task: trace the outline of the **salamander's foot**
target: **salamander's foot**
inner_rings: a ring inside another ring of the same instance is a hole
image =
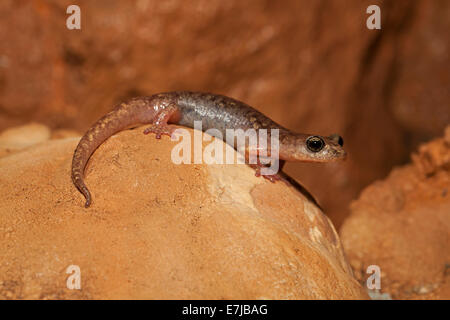
[[[272,175],[262,175],[263,177],[273,183],[275,183],[277,181],[281,181],[282,179],[278,174],[274,174]]]
[[[261,168],[265,167],[264,166],[260,164],[250,164],[249,166],[255,169],[255,176],[258,177],[262,176],[264,178],[268,180],[273,183],[274,183],[277,181],[279,181],[283,179],[277,174],[265,175],[261,174]]]
[[[156,137],[156,139],[160,139],[162,135],[166,135],[170,137],[171,137],[172,133],[176,130],[176,127],[168,125],[157,125],[153,124],[144,130],[143,134],[155,133]]]

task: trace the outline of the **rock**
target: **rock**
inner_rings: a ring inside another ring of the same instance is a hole
[[[60,139],[72,137],[78,137],[80,136],[80,132],[75,130],[65,129],[55,129],[57,130],[52,130],[51,135],[51,139]]]
[[[50,138],[50,129],[46,126],[42,124],[35,123],[31,123],[26,125],[15,127],[8,129],[0,133],[0,157],[29,147],[46,141]]]
[[[368,297],[353,277],[338,237],[328,218],[311,202],[292,186],[282,182],[272,183],[254,176],[254,171],[245,165],[175,165],[169,156],[175,143],[164,137],[160,140],[142,134],[142,128],[120,132],[98,148],[88,165],[86,181],[93,195],[93,204],[88,210],[83,207],[84,199],[71,183],[70,172],[72,154],[79,138],[53,140],[0,159],[0,225],[2,254],[0,260],[0,299],[138,299],[142,298],[159,299],[359,299]],[[81,274],[81,290],[70,290],[65,286],[69,276],[65,271],[72,265],[79,266]]]
[[[14,153],[40,143],[45,142],[50,139],[59,139],[71,137],[79,137],[79,132],[68,129],[62,129],[50,130],[50,128],[45,125],[38,123],[30,123],[25,125],[10,128],[0,133],[0,157]]]
[[[386,180],[377,182],[365,189],[358,200],[352,203],[350,217],[344,222],[340,233],[348,258],[357,278],[362,282],[367,278],[366,270],[369,265],[378,265],[381,269],[381,292],[390,294],[394,299],[450,299],[450,127],[445,130],[445,136],[423,145],[419,149],[418,153],[412,156],[413,163],[393,170]]]

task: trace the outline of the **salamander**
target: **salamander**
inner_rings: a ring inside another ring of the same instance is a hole
[[[161,93],[150,96],[133,98],[125,102],[119,103],[115,108],[100,119],[83,135],[74,152],[72,163],[71,175],[73,183],[86,199],[85,208],[89,207],[92,201],[91,194],[84,182],[84,171],[89,159],[94,152],[103,142],[116,133],[131,127],[146,124],[150,124],[143,134],[155,133],[158,140],[163,135],[171,135],[175,127],[168,124],[176,124],[194,129],[194,121],[202,121],[202,131],[215,128],[226,137],[226,129],[240,129],[244,130],[253,129],[267,129],[270,138],[270,129],[278,129],[279,135],[278,151],[280,160],[285,161],[318,162],[327,162],[345,159],[346,153],[343,148],[343,138],[336,134],[327,137],[313,134],[296,133],[283,127],[245,103],[223,95],[199,92],[180,91]],[[256,165],[256,175],[259,175],[259,165]],[[235,141],[232,146],[236,149]]]

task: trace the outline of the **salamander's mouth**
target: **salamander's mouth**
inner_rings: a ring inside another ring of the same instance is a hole
[[[333,148],[327,145],[321,152],[313,153],[315,152],[307,152],[304,150],[300,150],[296,152],[284,154],[280,154],[280,158],[284,160],[291,161],[312,162],[321,163],[342,161],[346,159],[347,153],[341,148]]]

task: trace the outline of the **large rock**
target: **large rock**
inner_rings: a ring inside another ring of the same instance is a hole
[[[352,204],[351,215],[344,223],[340,232],[345,249],[356,276],[362,283],[368,276],[365,271],[369,265],[378,265],[381,269],[381,292],[399,299],[450,299],[450,127],[448,127],[444,137],[422,145],[417,153],[413,155],[413,163],[393,170],[386,180],[377,182],[365,189],[358,200]]]
[[[355,279],[343,253],[339,238],[328,218],[298,190],[283,182],[272,183],[254,176],[254,171],[245,165],[174,165],[171,160],[171,150],[175,143],[164,137],[160,140],[142,134],[142,128],[119,133],[100,146],[91,159],[87,172],[86,182],[93,195],[93,204],[88,210],[83,207],[84,199],[71,183],[70,172],[72,154],[79,137],[53,140],[7,155],[0,159],[0,297],[4,299],[70,299],[74,298],[103,299],[115,298],[190,299],[357,299],[367,297]],[[72,265],[80,266],[81,290],[68,290],[66,269]]]

